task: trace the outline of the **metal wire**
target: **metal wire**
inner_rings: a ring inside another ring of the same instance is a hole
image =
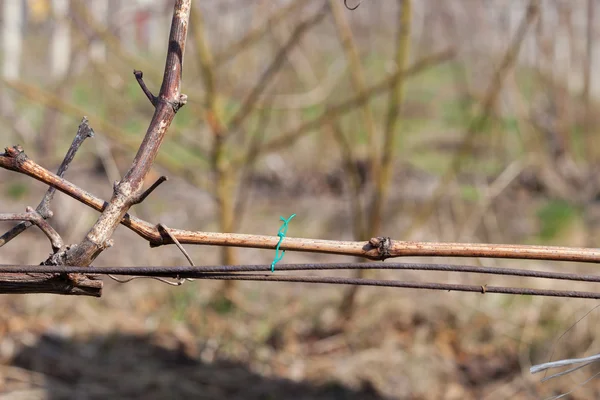
[[[57,273],[61,274],[76,273],[91,275],[99,275],[104,274],[155,277],[192,278],[199,279],[315,283],[349,285],[358,285],[403,288],[505,294],[600,299],[600,293],[591,292],[477,285],[472,285],[403,281],[337,277],[303,276],[280,274],[263,275],[255,272],[269,272],[271,267],[268,263],[261,265],[199,266],[158,267],[154,266],[119,267],[36,266],[0,265],[0,273]],[[285,264],[278,266],[279,271],[349,270],[354,269],[420,270],[474,273],[588,282],[600,282],[600,276],[596,275],[551,272],[530,270],[445,264],[393,263],[319,263],[315,264]]]
[[[371,263],[316,263],[294,264],[278,264],[277,271],[298,271],[376,269],[383,270],[413,270],[436,271],[498,275],[574,281],[600,283],[600,275],[568,273],[495,267],[487,267],[467,265],[420,263],[392,263],[375,262]],[[259,272],[266,272],[271,270],[271,264],[241,265],[184,266],[137,266],[127,267],[117,266],[95,267],[80,267],[33,265],[0,265],[0,273],[74,273],[97,274],[130,275],[159,276],[171,276],[190,277],[195,274],[216,273]]]

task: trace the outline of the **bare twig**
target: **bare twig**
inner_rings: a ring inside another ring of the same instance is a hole
[[[157,226],[160,232],[165,234],[165,235],[169,237],[170,241],[171,239],[177,247],[182,253],[188,261],[189,262],[191,266],[195,266],[194,262],[185,249],[177,239],[174,235],[171,234],[170,229],[165,225],[161,223],[160,222]]]
[[[573,261],[595,263],[600,262],[600,249],[546,246],[513,245],[509,244],[445,243],[405,241],[393,240],[386,238],[373,238],[369,241],[341,241],[310,239],[286,237],[280,248],[286,250],[356,256],[377,260],[393,257],[419,256],[504,258],[521,259],[534,259],[552,261]],[[0,153],[0,167],[23,173],[54,187],[77,200],[99,211],[103,210],[105,202],[71,183],[46,170],[31,160],[23,153],[14,147],[6,149],[4,154]],[[170,229],[170,233],[183,244],[195,244],[274,249],[280,239],[276,236],[253,235],[226,233],[199,232],[175,229]],[[125,213],[121,223],[129,228],[148,241],[154,247],[166,244],[155,225]]]
[[[225,136],[227,132],[224,119],[225,112],[219,97],[217,71],[214,64],[213,55],[209,42],[206,36],[204,19],[200,7],[194,7],[191,16],[197,56],[205,89],[205,97],[203,115],[212,132],[212,140],[210,152],[210,161],[213,189],[217,206],[219,229],[224,232],[233,232],[234,225],[232,182],[233,173],[226,159]],[[223,247],[220,252],[221,264],[237,264],[235,249],[228,247]],[[177,239],[172,237],[174,243],[178,245]]]
[[[54,252],[56,252],[64,245],[61,237],[39,213],[31,207],[27,207],[25,213],[10,213],[0,214],[0,221],[17,221],[26,222],[38,226],[50,241]]]
[[[358,49],[355,42],[349,22],[338,0],[329,0],[332,11],[333,18],[336,28],[338,36],[349,64],[349,70],[352,84],[354,91],[358,94],[363,93],[366,88],[364,73]],[[378,155],[378,149],[376,141],[376,125],[372,110],[368,103],[364,103],[361,108],[363,122],[367,137],[367,143],[372,171],[376,171],[376,167]],[[403,67],[398,68],[403,69]]]
[[[139,141],[114,124],[98,115],[92,115],[81,107],[68,102],[51,92],[22,81],[2,81],[7,87],[16,91],[21,95],[45,107],[53,108],[67,115],[70,115],[78,118],[82,115],[87,115],[94,123],[95,128],[101,131],[113,141],[112,143],[121,148],[129,150],[137,150],[139,146]],[[185,167],[178,163],[178,160],[168,153],[163,152],[158,155],[157,162],[171,173],[181,175],[188,168],[197,168],[206,165],[201,158],[190,160]]]
[[[374,173],[375,187],[369,213],[371,220],[369,237],[380,233],[383,216],[383,206],[389,187],[389,182],[391,177],[393,156],[395,152],[398,134],[397,129],[400,111],[403,105],[404,96],[405,76],[400,74],[399,79],[394,82],[389,94],[388,107],[386,116],[381,158]],[[409,55],[412,12],[412,0],[403,0],[399,9],[397,38],[396,39],[396,50],[395,63],[399,71],[404,71],[408,63]]]
[[[61,259],[66,265],[90,265],[93,261],[103,250],[112,245],[110,238],[127,211],[139,197],[142,190],[144,181],[156,157],[165,135],[178,109],[185,104],[187,97],[180,92],[184,50],[187,34],[191,0],[178,0],[175,2],[167,57],[162,85],[155,106],[155,111],[148,129],[129,170],[121,181],[115,187],[113,196],[104,209],[102,213],[83,241],[76,246],[70,247]]]
[[[596,144],[595,136],[592,129],[589,129],[593,110],[590,93],[591,91],[592,83],[591,73],[594,54],[595,29],[596,7],[597,7],[596,2],[592,0],[588,0],[587,3],[586,40],[586,49],[583,76],[583,91],[582,95],[585,108],[585,118],[587,133],[585,136],[586,150],[586,156],[589,161],[593,161],[597,159],[596,149],[595,142]]]
[[[517,178],[527,164],[527,161],[516,160],[507,167],[495,180],[484,193],[483,197],[479,203],[466,219],[462,227],[460,228],[458,236],[459,240],[469,240],[475,230],[495,198],[503,191],[504,191],[513,180]]]
[[[237,191],[235,195],[236,202],[234,210],[234,215],[236,215],[237,225],[239,225],[245,213],[245,208],[248,203],[250,198],[249,193],[251,190],[249,183],[251,175],[254,169],[254,165],[251,161],[256,159],[257,152],[260,152],[260,147],[264,139],[264,133],[270,123],[273,113],[271,108],[267,107],[260,110],[256,127],[250,135],[250,142],[246,147],[247,149],[245,157],[246,162],[239,167],[239,183]],[[234,225],[234,230],[238,227]]]
[[[351,204],[354,233],[354,239],[361,240],[368,238],[365,228],[367,222],[366,218],[367,212],[361,205],[361,198],[362,192],[360,171],[357,165],[358,160],[353,153],[352,147],[339,126],[339,122],[331,122],[330,127],[336,140],[340,147],[345,166],[344,170],[350,181],[353,191],[349,196]],[[338,0],[329,0],[338,36],[349,64],[350,77],[354,91],[358,94],[365,92],[366,85],[360,57],[348,20]],[[362,121],[366,133],[369,162],[372,175],[377,176],[378,166],[378,145],[376,141],[376,131],[375,120],[369,103],[364,103],[361,107]]]
[[[335,139],[339,146],[344,164],[344,168],[349,179],[352,190],[348,197],[350,202],[354,234],[354,238],[358,240],[368,237],[366,233],[366,220],[365,211],[362,207],[361,202],[362,189],[361,180],[361,173],[357,164],[358,159],[354,155],[351,144],[342,131],[338,123],[332,121],[329,126]]]
[[[134,200],[134,204],[138,204],[143,202],[156,188],[164,182],[168,180],[169,179],[165,176],[160,176],[151,186],[142,193]]]
[[[62,178],[67,170],[75,155],[81,145],[86,138],[94,136],[94,132],[89,126],[87,118],[83,117],[82,121],[79,126],[77,133],[71,145],[57,171],[57,177]],[[43,219],[52,218],[52,213],[50,209],[50,205],[56,190],[52,185],[48,189],[40,203],[36,208],[36,211]],[[9,231],[0,237],[0,247],[9,242],[32,225],[33,221],[24,221],[18,224]]]
[[[101,297],[102,285],[102,281],[90,276],[82,274],[52,274],[32,272],[35,269],[30,269],[30,272],[24,273],[8,273],[0,275],[0,294],[33,294],[44,293],[68,295],[77,295],[97,297]]]
[[[157,97],[152,94],[152,93],[147,86],[143,79],[143,72],[139,70],[134,70],[133,72],[136,79],[142,90],[147,97],[151,104],[156,107],[157,103]]]

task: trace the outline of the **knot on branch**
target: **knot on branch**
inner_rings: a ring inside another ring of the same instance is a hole
[[[151,242],[150,245],[152,247],[158,247],[162,245],[173,244],[174,242],[171,237],[171,236],[163,224],[160,223],[156,225],[156,229],[157,229],[160,235],[160,241]]]
[[[52,254],[44,261],[39,265],[53,266],[68,265],[68,251],[73,249],[77,247],[77,244],[74,244],[65,246],[63,249]]]
[[[14,146],[5,148],[5,155],[14,160],[13,163],[13,168],[19,168],[28,160],[28,156],[25,153],[23,148],[19,144]]]
[[[171,106],[173,109],[176,114],[180,108],[184,106],[187,102],[188,96],[184,94],[180,94],[178,100],[172,101],[167,100],[167,101]]]
[[[392,242],[391,237],[374,237],[369,240],[369,245],[378,250],[378,258],[382,261],[390,257],[390,250]]]

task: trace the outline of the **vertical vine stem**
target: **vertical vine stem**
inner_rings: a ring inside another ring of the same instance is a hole
[[[89,266],[102,251],[111,246],[111,237],[114,231],[131,206],[136,202],[142,192],[144,181],[155,159],[169,127],[178,109],[185,104],[187,97],[181,94],[181,83],[184,52],[187,35],[191,4],[191,0],[177,0],[175,3],[169,39],[168,50],[161,89],[154,103],[155,111],[144,138],[128,171],[120,182],[115,183],[113,196],[94,225],[80,244],[71,247],[58,257],[48,261],[65,265],[72,265]]]

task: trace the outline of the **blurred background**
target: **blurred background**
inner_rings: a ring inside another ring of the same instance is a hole
[[[182,229],[276,235],[283,217],[296,213],[287,236],[362,241],[382,234],[400,240],[457,241],[597,247],[600,239],[600,144],[597,140],[600,118],[596,109],[600,92],[600,23],[596,0],[364,0],[354,12],[347,9],[342,0],[207,0],[194,3],[184,65],[182,91],[190,100],[176,115],[147,184],[164,174],[171,178],[131,213],[151,222]],[[573,391],[569,398],[588,399],[600,397],[599,380],[585,381],[600,371],[594,365],[546,383],[528,373],[531,364],[598,353],[598,312],[593,301],[299,284],[188,282],[178,288],[142,279],[124,285],[107,279],[102,299],[33,295],[0,297],[0,390],[2,399],[204,398],[263,399],[538,399]],[[103,199],[110,199],[113,183],[125,173],[148,126],[153,111],[131,72],[139,68],[152,92],[158,93],[164,65],[173,0],[0,0],[1,46],[0,138],[3,147],[20,143],[31,158],[50,170],[56,170],[85,114],[97,135],[83,145],[65,177]],[[101,254],[95,265],[183,265],[187,261],[174,246],[154,248],[122,226],[115,233],[115,246]],[[67,243],[79,243],[99,214],[62,194],[56,195],[51,223]],[[47,188],[27,177],[0,169],[0,212],[19,212],[38,203]],[[499,277],[417,272],[379,272],[368,275],[418,281],[565,288],[558,283]],[[274,251],[185,246],[197,265],[271,263]],[[31,229],[0,249],[0,263],[37,264],[52,250],[41,232]],[[448,262],[579,272],[595,271],[592,265],[522,261],[444,259]],[[284,262],[354,261],[343,257],[287,252]],[[574,284],[573,289],[596,290],[592,285]]]

